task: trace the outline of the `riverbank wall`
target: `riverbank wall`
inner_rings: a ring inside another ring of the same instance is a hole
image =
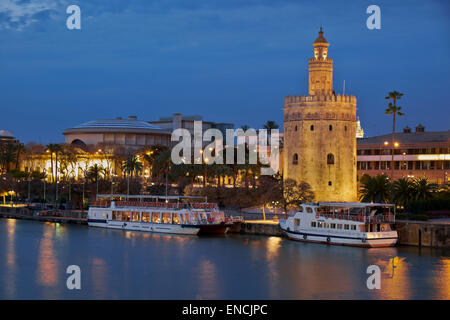
[[[87,224],[87,212],[78,211],[60,210],[53,210],[49,211],[45,210],[32,210],[26,207],[20,207],[0,206],[0,218],[8,218],[30,220],[40,221],[45,222],[68,223],[83,224]]]
[[[450,248],[450,222],[417,221],[397,221],[395,224],[398,234],[399,240],[399,244],[404,245],[431,247],[437,247]]]

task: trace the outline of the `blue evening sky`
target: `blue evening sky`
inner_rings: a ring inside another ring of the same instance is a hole
[[[420,122],[430,130],[449,130],[450,72],[449,51],[450,1],[369,1],[217,0],[0,0],[0,129],[7,129],[25,142],[63,142],[63,129],[94,119],[136,115],[141,119],[152,120],[177,112],[202,115],[205,120],[227,122],[259,128],[267,119],[282,123],[283,96],[307,93],[308,58],[312,57],[312,44],[322,23],[326,39],[331,43],[328,55],[334,59],[334,89],[340,93],[346,79],[346,90],[358,98],[358,115],[368,136],[390,132],[393,121],[383,113],[387,103],[384,98],[388,91],[397,90],[405,94],[400,104],[407,115],[399,120],[398,128],[414,127]],[[66,7],[74,3],[81,7],[82,30],[66,29]],[[381,7],[381,30],[369,30],[366,26],[366,7],[375,3]]]

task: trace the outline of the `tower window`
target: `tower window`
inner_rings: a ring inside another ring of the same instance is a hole
[[[293,165],[297,165],[298,163],[298,155],[296,152],[293,156],[293,163],[292,161]]]
[[[347,131],[347,126],[343,127],[345,128],[345,131]]]
[[[332,186],[332,181],[328,181],[328,185],[331,186]]]
[[[330,153],[330,154],[327,155],[327,164],[332,165],[330,164],[334,164],[335,160],[334,159],[334,155]]]
[[[296,124],[295,129],[296,132],[298,128]]]
[[[311,131],[314,131],[314,125],[311,125],[310,128]]]
[[[331,125],[329,125],[329,131],[332,131],[333,130],[333,126]]]

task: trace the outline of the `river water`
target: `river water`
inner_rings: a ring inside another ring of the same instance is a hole
[[[0,219],[0,299],[450,299],[450,254],[449,250],[409,247],[367,249],[295,242],[279,237],[232,235],[208,237],[166,235],[101,229],[78,225],[66,225],[9,219]],[[65,272],[69,265],[78,265],[81,271],[81,290],[69,290],[65,283],[70,275]],[[381,289],[368,290],[366,282],[369,275],[366,268],[370,265],[378,265],[381,270]]]

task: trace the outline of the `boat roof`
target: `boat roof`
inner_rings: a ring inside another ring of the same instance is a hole
[[[394,204],[384,203],[368,203],[360,202],[362,203],[356,202],[318,202],[317,205],[321,206],[325,206],[344,207],[377,207],[381,206],[386,207],[392,207],[396,206]]]

